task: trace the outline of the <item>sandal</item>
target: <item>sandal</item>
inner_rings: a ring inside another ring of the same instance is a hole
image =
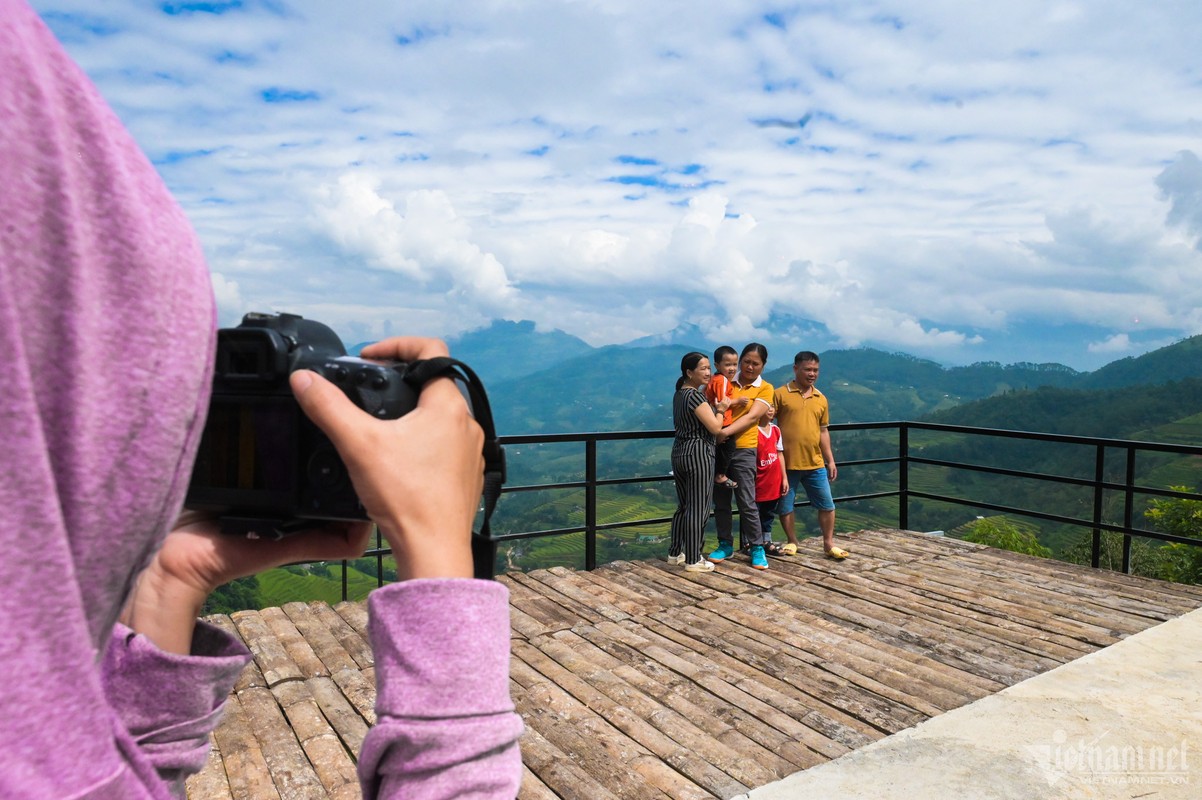
[[[798,546],[792,543],[787,543],[779,546],[780,554],[789,556],[796,555]]]
[[[727,478],[723,481],[715,481],[716,485],[724,487],[731,490],[738,488],[738,483],[731,479]]]
[[[783,555],[782,546],[774,542],[771,542],[764,546],[765,551],[768,555],[779,556]]]
[[[839,547],[832,547],[830,550],[826,551],[826,556],[833,559],[842,560],[849,556],[849,552]]]

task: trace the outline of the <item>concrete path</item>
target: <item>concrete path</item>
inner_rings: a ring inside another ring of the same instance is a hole
[[[1075,800],[1082,798],[1106,800],[1195,800],[1202,797],[1202,613],[1202,608],[1134,635],[1118,643],[829,762],[742,795],[747,800],[881,800],[888,797],[904,800]]]

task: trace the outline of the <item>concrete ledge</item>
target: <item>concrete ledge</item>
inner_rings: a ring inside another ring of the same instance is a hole
[[[1118,643],[874,743],[838,759],[788,777],[740,796],[748,800],[821,798],[825,800],[963,798],[975,800],[1057,798],[1193,800],[1202,796],[1202,613],[1200,609],[1134,635]]]

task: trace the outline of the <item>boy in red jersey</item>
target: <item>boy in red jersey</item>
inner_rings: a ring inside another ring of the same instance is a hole
[[[784,467],[781,429],[772,422],[775,415],[775,409],[771,408],[759,420],[758,433],[756,487],[756,502],[759,512],[761,527],[768,542],[765,546],[766,553],[772,555],[782,555],[779,546],[771,541],[771,531],[780,498],[788,491],[789,485]]]

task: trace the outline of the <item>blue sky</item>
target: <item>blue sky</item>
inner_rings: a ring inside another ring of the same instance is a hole
[[[251,310],[289,310],[326,322],[354,341],[400,333],[452,336],[499,319],[530,319],[598,344],[623,342],[693,323],[736,343],[769,336],[766,327],[785,316],[817,321],[835,344],[905,351],[945,363],[1057,361],[1085,370],[1202,332],[1202,6],[1191,2],[908,2],[810,3],[630,1],[410,2],[33,0],[33,5],[97,84],[156,165],[196,226],[209,261],[224,324]]]

